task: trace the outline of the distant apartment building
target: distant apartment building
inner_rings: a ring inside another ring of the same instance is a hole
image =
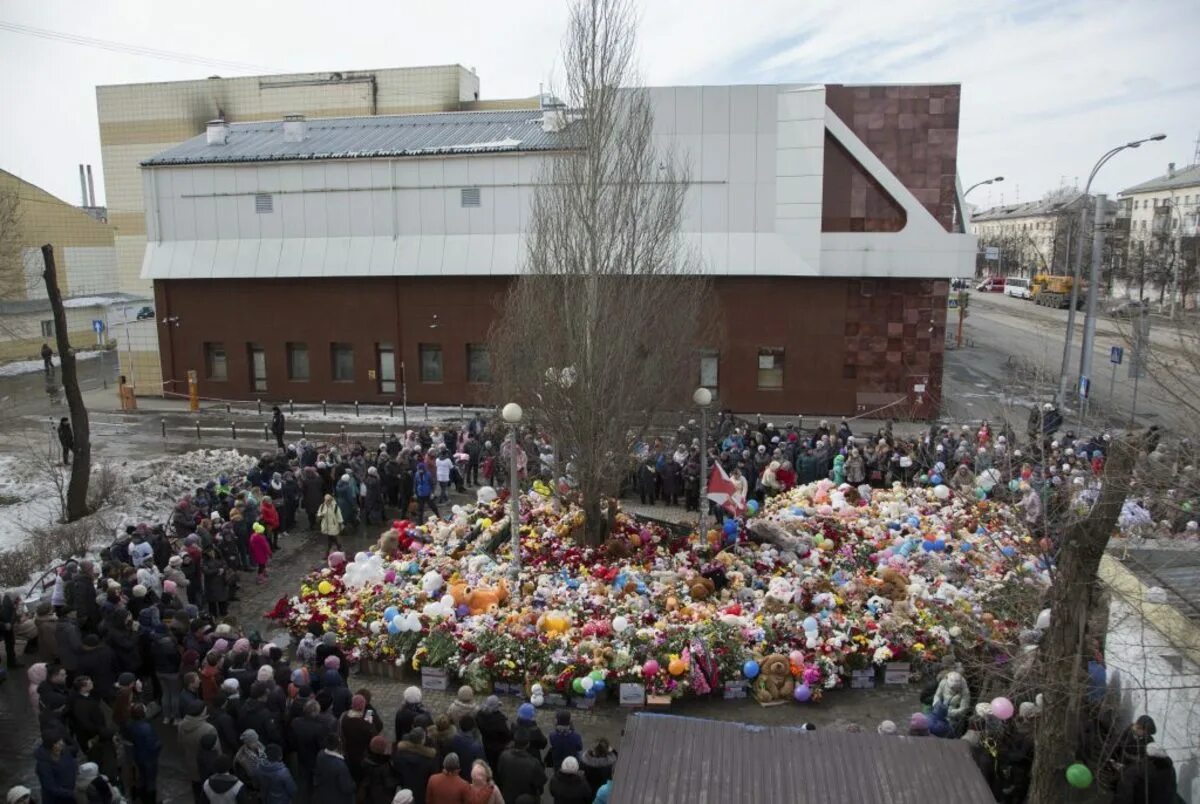
[[[458,65],[304,73],[135,84],[98,86],[96,91],[108,219],[116,229],[117,290],[130,294],[151,295],[151,280],[141,278],[146,241],[145,205],[139,163],[204,131],[207,123],[215,118],[237,123],[279,119],[289,114],[302,114],[309,118],[374,116],[490,108],[494,104],[536,106],[536,100],[479,102],[480,82],[474,71]],[[138,393],[158,393],[160,378],[147,377]],[[157,346],[151,343],[144,364],[157,366]]]
[[[1037,201],[997,206],[977,212],[971,217],[971,230],[978,239],[981,252],[979,259],[979,272],[986,275],[1029,276],[1039,273],[1065,274],[1071,270],[1068,262],[1070,243],[1078,226],[1079,205],[1083,194],[1057,193],[1053,197]]]
[[[103,306],[125,299],[111,295],[116,283],[117,268],[113,227],[96,219],[89,209],[77,207],[10,173],[0,170],[0,359],[35,357],[44,342],[54,343],[55,331],[43,277],[44,265],[40,246],[50,243],[55,248],[56,274],[60,291],[66,301],[68,324],[72,345],[80,347],[97,343],[92,321],[104,319]]]
[[[1194,298],[1200,286],[1200,163],[1179,169],[1171,162],[1166,173],[1121,191],[1119,216],[1128,233],[1123,279],[1128,283],[1127,292],[1135,296],[1147,295],[1159,297],[1166,303],[1172,298],[1194,307]]]

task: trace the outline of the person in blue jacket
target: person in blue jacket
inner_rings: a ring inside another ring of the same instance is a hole
[[[43,735],[42,743],[35,749],[36,772],[41,787],[43,804],[76,804],[75,787],[78,771],[78,762],[75,749],[67,745],[65,738],[59,733],[51,732]]]

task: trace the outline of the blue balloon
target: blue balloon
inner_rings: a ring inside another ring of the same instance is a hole
[[[933,542],[933,550],[937,552],[943,552],[946,548],[946,543],[943,539],[938,539]]]
[[[933,549],[933,544],[929,541],[922,541],[921,549],[926,552],[931,552]]]
[[[595,680],[593,684],[592,691],[595,692],[602,692],[605,688],[605,682],[602,680]]]
[[[1010,557],[1014,555],[1016,551],[1014,547],[1009,545],[1001,546],[1001,553],[1007,557]]]
[[[896,531],[900,530],[902,526],[899,522],[891,522],[888,526],[890,530],[896,530]]]
[[[965,553],[970,551],[972,549],[972,545],[968,542],[963,542],[959,547],[960,551]]]
[[[908,517],[907,523],[912,527],[920,527],[920,519],[914,516]]]
[[[747,509],[750,515],[752,516],[757,514],[759,509],[759,505],[758,501],[751,499],[747,504]]]
[[[571,589],[576,589],[580,586],[580,581],[575,578],[571,578],[567,580],[566,585]]]
[[[929,477],[929,482],[933,485],[937,485],[942,483],[942,477],[938,474],[934,474]]]
[[[790,507],[790,513],[797,516],[803,515],[803,509],[797,506]]]
[[[399,613],[397,608],[393,606],[390,606],[384,610],[383,616],[384,620],[390,623],[395,616]]]
[[[747,660],[743,666],[743,673],[747,679],[754,679],[759,674],[760,668],[758,663],[753,660]]]
[[[738,525],[736,521],[732,519],[728,519],[724,521],[723,530],[727,536],[732,536],[736,534],[738,530]]]
[[[387,628],[389,634],[397,634],[401,631],[398,626],[395,622],[388,621]]]
[[[593,687],[585,690],[585,697],[590,699],[596,697],[596,689],[593,684]]]
[[[818,622],[815,617],[809,616],[804,620],[803,625],[805,631],[809,632],[818,630]]]

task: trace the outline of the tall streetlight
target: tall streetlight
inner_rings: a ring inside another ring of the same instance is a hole
[[[998,176],[993,178],[977,182],[969,187],[963,192],[962,196],[964,200],[969,193],[980,186],[1003,182],[1004,176]],[[955,205],[954,212],[954,219],[952,229],[957,225],[957,205]],[[964,222],[964,232],[966,227]]]
[[[700,455],[700,491],[698,532],[702,541],[705,536],[705,523],[707,503],[707,481],[708,477],[707,464],[707,410],[712,401],[712,393],[708,388],[700,387],[693,392],[692,400],[701,409]]]
[[[520,552],[520,517],[517,451],[518,447],[518,428],[523,416],[523,411],[520,405],[511,401],[502,408],[501,415],[504,421],[511,425],[510,466],[510,524],[512,559],[509,567],[513,582],[513,594],[516,595],[519,588],[519,578],[521,561]]]
[[[1142,143],[1165,140],[1166,135],[1159,133],[1112,148],[1103,155],[1093,167],[1083,190],[1079,224],[1079,242],[1073,265],[1067,327],[1061,368],[1058,398],[1060,404],[1066,400],[1066,383],[1069,370],[1071,347],[1080,279],[1082,272],[1083,238],[1087,227],[1091,184],[1100,169],[1112,158],[1123,150],[1138,148]],[[1100,271],[1099,255],[1094,252],[1089,275],[1089,289],[1085,319],[1080,367],[1080,379],[1091,376],[1091,355],[1094,340],[1097,293]],[[1100,215],[1096,214],[1096,226],[1101,225]],[[1103,233],[1096,239],[1103,246]]]

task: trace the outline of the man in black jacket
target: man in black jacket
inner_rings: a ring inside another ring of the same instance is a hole
[[[259,736],[264,744],[282,744],[283,736],[276,717],[267,705],[267,699],[272,687],[268,682],[256,681],[251,686],[251,697],[242,706],[237,720],[239,733],[252,728]]]
[[[354,804],[355,798],[356,786],[341,751],[341,742],[336,734],[329,734],[326,738],[325,749],[318,754],[313,772],[313,783],[311,800],[316,804]]]
[[[426,734],[423,728],[415,727],[410,731],[405,733],[395,746],[391,761],[401,788],[412,791],[414,804],[424,804],[427,786],[429,778],[440,770],[436,749],[426,744]]]
[[[69,421],[66,417],[62,417],[58,426],[57,432],[63,455],[63,464],[67,466],[70,462],[70,456],[74,449],[74,444],[73,433]]]
[[[310,787],[317,756],[324,746],[327,737],[335,733],[336,723],[333,717],[326,712],[322,712],[320,705],[316,700],[310,700],[304,707],[303,715],[293,719],[290,725],[290,738],[289,743],[294,749],[297,755],[300,773],[297,782],[303,787]]]
[[[514,746],[501,753],[496,774],[496,781],[505,801],[516,801],[520,795],[531,795],[539,801],[546,782],[545,770],[541,761],[530,753],[529,747],[530,740],[528,731],[523,728],[518,728],[514,737]]]
[[[89,677],[94,684],[98,695],[104,699],[112,698],[117,671],[114,655],[111,648],[106,644],[102,644],[97,634],[88,634],[83,640],[83,645],[78,662],[78,673]]]
[[[277,445],[280,450],[286,449],[284,442],[285,426],[285,418],[278,406],[273,406],[272,411],[271,430],[277,441]]]

